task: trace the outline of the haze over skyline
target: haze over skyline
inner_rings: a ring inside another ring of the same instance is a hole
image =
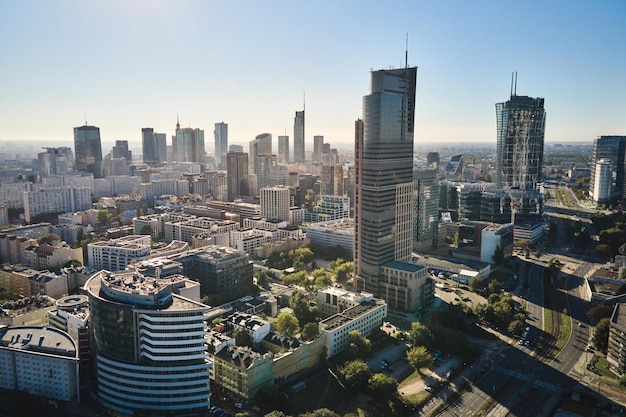
[[[100,128],[103,141],[125,140],[140,141],[142,126],[172,135],[178,113],[181,125],[204,129],[208,150],[213,150],[213,124],[223,121],[229,124],[229,143],[246,143],[262,132],[293,137],[294,112],[302,109],[306,93],[306,145],[310,153],[314,135],[323,135],[328,143],[346,146],[354,141],[354,121],[361,116],[362,97],[369,92],[369,70],[404,66],[405,36],[409,35],[408,65],[418,66],[416,103],[415,142],[496,142],[495,103],[508,100],[512,71],[518,71],[517,94],[546,98],[546,141],[591,141],[598,135],[626,134],[626,55],[624,51],[626,3],[618,0],[599,2],[508,2],[418,1],[304,2],[126,1],[120,0],[83,2],[45,0],[28,2],[4,2],[0,10],[0,51],[4,59],[0,71],[0,140],[72,140],[73,128],[87,122]]]

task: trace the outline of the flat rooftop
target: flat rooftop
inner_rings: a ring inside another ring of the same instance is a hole
[[[2,337],[0,344],[4,347],[26,351],[30,351],[70,357],[77,357],[77,348],[76,344],[68,334],[57,329],[39,326],[18,326],[14,327],[9,327]]]

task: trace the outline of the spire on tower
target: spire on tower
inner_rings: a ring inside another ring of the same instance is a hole
[[[177,117],[176,130],[180,130],[179,115],[177,112]]]

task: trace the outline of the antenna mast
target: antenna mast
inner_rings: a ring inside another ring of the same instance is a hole
[[[511,82],[510,93],[510,98],[514,97],[513,96],[513,90],[514,76],[514,72],[512,72]]]
[[[517,95],[516,93],[517,81],[517,71],[515,71],[515,83],[514,94]]]
[[[408,31],[406,34],[405,52],[405,68],[408,68]]]

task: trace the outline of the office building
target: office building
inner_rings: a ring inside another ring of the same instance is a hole
[[[611,161],[607,159],[600,159],[595,164],[593,171],[594,177],[594,181],[591,187],[592,192],[590,194],[595,203],[609,203],[612,196],[613,176],[612,178],[613,168]]]
[[[278,136],[278,163],[290,163],[289,144],[289,136],[284,135],[282,136]]]
[[[129,165],[132,161],[132,151],[129,150],[128,141],[126,140],[116,140],[115,144],[112,149],[111,154],[111,158],[124,158]]]
[[[148,277],[134,271],[112,273],[107,271],[100,271],[91,277],[85,284],[90,306],[90,325],[95,346],[96,390],[98,397],[104,406],[117,413],[129,415],[204,416],[210,406],[209,369],[211,365],[208,361],[206,346],[207,323],[204,316],[209,306],[175,294],[176,289],[185,285],[186,278],[180,275],[157,278]]]
[[[254,169],[254,173],[256,177],[256,185],[257,187],[254,191],[254,195],[257,196],[260,189],[270,186],[270,175],[272,170],[276,165],[277,161],[275,155],[265,154],[267,155],[260,155],[255,158]]]
[[[224,169],[226,162],[226,156],[228,152],[228,124],[223,122],[215,123],[214,134],[214,147],[215,145],[214,151],[217,169]]]
[[[546,113],[544,109],[544,99],[525,96],[517,96],[513,89],[509,101],[496,104],[497,128],[497,145],[496,180],[498,187],[503,188],[535,189],[542,179],[544,140]]]
[[[149,235],[130,235],[121,238],[91,243],[87,244],[88,254],[88,264],[92,269],[97,270],[105,269],[109,271],[121,271],[125,269],[133,262],[149,257],[151,239]]]
[[[333,195],[340,196],[344,194],[343,185],[343,168],[341,164],[324,164],[321,171],[320,186],[320,193],[324,195]]]
[[[53,400],[69,402],[80,402],[79,377],[79,364],[78,349],[75,341],[66,332],[50,327],[28,325],[26,326],[4,327],[0,331],[0,388],[7,390],[22,391],[34,396],[38,396]],[[16,415],[20,415],[19,409]]]
[[[259,156],[270,155],[272,154],[272,138],[271,134],[267,133],[263,133],[258,135],[257,135],[255,139],[249,142],[249,156],[250,172],[255,173],[256,165],[256,160]]]
[[[74,163],[73,151],[68,147],[61,147],[57,148],[49,147],[45,147],[45,152],[38,153],[39,171],[42,177],[48,177],[52,175],[65,174],[72,171]]]
[[[599,136],[594,140],[594,144],[591,164],[590,187],[589,194],[594,201],[604,203],[608,201],[615,202],[621,202],[624,198],[624,190],[626,186],[625,175],[626,151],[626,136]],[[608,175],[606,172],[608,167],[602,166],[610,161],[610,173],[611,177],[610,186],[610,196],[607,201],[604,195],[607,190],[606,182],[601,179],[597,179],[598,176]],[[605,161],[599,164],[601,160]]]
[[[305,111],[304,110],[300,111],[296,111],[294,121],[294,157],[293,161],[296,163],[302,163],[306,162],[305,153]]]
[[[142,128],[142,144],[143,162],[150,166],[159,166],[163,164],[167,161],[167,155],[166,134],[155,133],[153,128]]]
[[[438,171],[440,162],[440,154],[437,152],[428,152],[427,157],[427,164],[428,168],[433,168],[437,171]]]
[[[260,189],[260,195],[261,217],[270,220],[276,220],[289,221],[290,195],[290,188],[283,186],[275,186],[273,187],[268,187]]]
[[[314,163],[320,163],[324,162],[322,158],[322,156],[324,145],[324,137],[319,135],[315,135],[314,138],[313,160]]]
[[[439,221],[439,186],[437,178],[437,168],[427,168],[417,169],[413,171],[414,199],[415,214],[413,220],[413,232],[414,248],[421,251],[433,248],[435,244],[435,239],[437,232],[437,228]]]
[[[204,134],[204,130],[190,128],[180,128],[178,122],[177,125],[175,140],[176,145],[175,149],[176,159],[179,162],[192,162],[201,164],[205,164],[206,160]]]
[[[81,171],[89,172],[93,174],[94,178],[102,178],[102,153],[100,131],[98,127],[86,125],[74,128],[74,150],[76,170]]]
[[[410,262],[413,234],[413,149],[415,94],[417,67],[410,67],[400,69],[371,71],[370,94],[363,97],[363,120],[355,123],[355,233],[354,256],[356,291],[364,291],[379,296],[385,290],[380,285],[383,264],[393,261]]]
[[[248,176],[248,154],[241,152],[229,152],[227,155],[227,167],[228,195],[228,200],[232,201],[243,196],[249,196]]]

